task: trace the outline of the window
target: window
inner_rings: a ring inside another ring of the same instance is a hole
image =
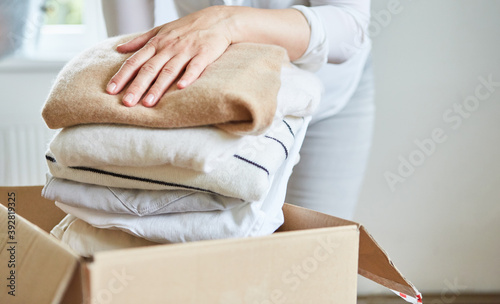
[[[32,28],[29,32],[25,30],[26,39],[21,53],[25,56],[32,59],[67,60],[91,45],[96,43],[106,37],[105,27],[102,15],[100,0],[49,0],[39,1],[32,1],[31,13],[26,29]]]
[[[84,4],[83,0],[48,0],[42,7],[42,11],[45,12],[44,21],[45,25],[82,25],[83,9]]]

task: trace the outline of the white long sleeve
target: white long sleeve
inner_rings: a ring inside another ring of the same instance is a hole
[[[295,5],[291,7],[302,12],[309,24],[311,29],[311,35],[309,44],[307,49],[302,57],[294,61],[295,64],[304,69],[315,71],[322,67],[326,62],[331,63],[342,63],[346,61],[362,49],[369,47],[368,27],[370,16],[370,0],[352,1],[333,0],[329,1],[310,1],[310,7],[302,5]]]
[[[212,5],[240,5],[258,8],[275,9],[293,8],[301,11],[307,20],[311,29],[310,41],[306,52],[298,59],[293,62],[298,66],[309,71],[317,71],[327,63],[342,63],[347,61],[358,52],[370,47],[370,41],[368,37],[368,28],[370,16],[370,0],[241,0],[237,1],[227,0],[174,0],[177,12],[180,17]],[[160,23],[168,20],[158,18]]]

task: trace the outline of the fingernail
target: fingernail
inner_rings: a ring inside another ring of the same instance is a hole
[[[187,81],[185,80],[180,80],[178,83],[178,87],[179,87],[183,88],[187,86]]]
[[[134,94],[130,93],[129,93],[125,95],[123,99],[123,101],[126,103],[130,103],[128,104],[132,103],[132,102],[134,98]]]
[[[116,88],[116,84],[114,82],[110,82],[107,87],[107,91],[110,93],[114,93],[114,92]]]
[[[145,100],[145,103],[149,105],[153,103],[154,97],[154,95],[152,94],[148,94]]]

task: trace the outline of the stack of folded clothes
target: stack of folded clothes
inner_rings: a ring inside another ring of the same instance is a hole
[[[273,233],[283,222],[282,208],[288,179],[296,162],[310,117],[319,102],[322,90],[320,81],[312,74],[294,67],[287,59],[285,50],[276,46],[256,44],[234,44],[215,62],[209,66],[198,80],[185,89],[170,88],[155,107],[149,108],[139,105],[129,108],[121,104],[122,93],[114,96],[104,92],[107,82],[130,54],[121,54],[115,51],[116,45],[135,37],[130,35],[110,39],[86,51],[68,63],[57,78],[41,114],[50,128],[61,129],[51,141],[46,157],[50,173],[42,194],[69,215],[51,233],[84,256],[103,250],[166,243],[264,235]]]

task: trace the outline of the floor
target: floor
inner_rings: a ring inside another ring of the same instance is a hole
[[[500,304],[500,294],[474,294],[455,296],[448,296],[446,295],[442,296],[438,294],[428,294],[430,295],[423,294],[423,303],[426,304]],[[402,304],[407,303],[401,299],[396,296],[390,296],[368,296],[358,297],[357,304]]]

